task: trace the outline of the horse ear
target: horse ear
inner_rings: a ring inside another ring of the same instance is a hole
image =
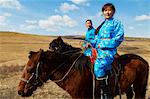
[[[45,56],[44,51],[45,50],[41,49],[40,48],[41,54],[40,53],[41,57],[40,55],[41,59],[44,58],[44,54]]]
[[[40,50],[38,51],[44,52],[44,50],[40,48]]]
[[[63,41],[60,35],[57,39],[59,41]]]
[[[61,36],[60,36],[56,39],[61,40],[62,40]]]
[[[29,54],[28,58],[32,58],[31,57],[34,52],[35,51],[30,51]]]

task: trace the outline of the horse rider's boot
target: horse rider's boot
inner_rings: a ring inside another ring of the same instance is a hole
[[[104,78],[96,78],[96,81],[100,84],[101,94],[101,98],[104,99],[113,99],[110,88],[109,87],[107,80],[107,77],[102,77]]]

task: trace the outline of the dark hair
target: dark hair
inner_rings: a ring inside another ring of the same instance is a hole
[[[96,29],[95,31],[95,35],[97,35],[100,29],[105,22],[104,20]]]
[[[85,23],[88,21],[90,21],[90,22],[92,26],[92,20],[88,19],[87,19]]]
[[[105,9],[105,8],[109,6],[110,7],[111,7],[114,12],[114,14],[116,10],[114,5],[111,3],[106,3],[102,8],[102,13]]]

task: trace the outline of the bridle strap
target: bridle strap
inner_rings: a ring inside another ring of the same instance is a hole
[[[29,83],[29,82],[35,74],[33,72],[32,74],[28,80],[27,80],[24,78],[20,78],[20,80],[26,82],[24,83]]]
[[[36,75],[36,80],[38,77],[38,73],[40,62],[38,62],[35,75]]]
[[[32,74],[28,80],[24,78],[20,78],[21,80],[27,83],[29,83],[29,82],[35,74],[36,78],[37,81],[38,76],[38,70],[40,62],[37,63],[36,73],[32,73]],[[40,48],[40,55],[42,51]],[[27,66],[24,68],[25,69],[27,69]],[[38,59],[38,61],[40,57],[39,55]],[[28,67],[32,67],[30,66],[28,66]]]

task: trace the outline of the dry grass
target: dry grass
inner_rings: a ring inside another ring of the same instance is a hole
[[[28,59],[28,55],[29,51],[37,51],[41,48],[45,50],[47,50],[49,45],[49,42],[55,38],[57,37],[52,37],[35,35],[31,35],[15,33],[9,33],[5,32],[1,33],[0,34],[0,99],[7,98],[13,98],[20,99],[21,97],[17,95],[16,89],[19,82],[19,78],[21,77],[21,71],[23,67],[26,63]],[[120,54],[131,53],[137,54],[141,56],[149,62],[150,65],[150,39],[138,38],[127,38],[122,44],[119,48],[119,52]],[[69,98],[70,96],[64,91],[51,81],[47,81],[49,82],[45,84],[44,87],[38,89],[29,99],[37,98],[41,99],[42,98]],[[72,45],[76,47],[80,47],[80,43],[81,39],[74,38],[74,39],[70,37],[67,37],[63,39],[67,42]],[[149,97],[150,95],[150,81],[149,79],[148,83],[147,97]],[[67,39],[67,38],[71,38],[72,39]]]

